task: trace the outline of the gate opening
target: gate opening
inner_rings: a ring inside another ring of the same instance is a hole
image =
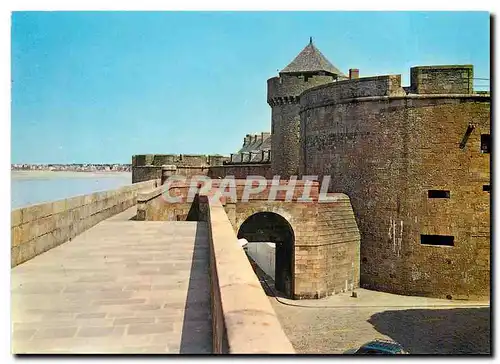
[[[259,212],[248,217],[240,227],[237,235],[238,239],[246,239],[249,245],[247,252],[250,256],[264,272],[274,278],[275,284],[275,289],[289,298],[293,298],[294,286],[294,232],[287,220],[280,215],[272,212]]]

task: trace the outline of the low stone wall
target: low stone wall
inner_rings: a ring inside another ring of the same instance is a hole
[[[135,183],[161,178],[162,170],[162,166],[132,166],[132,182]],[[176,174],[179,175],[188,177],[199,176],[203,176],[208,174],[211,167],[205,166],[176,166]]]
[[[248,176],[262,176],[268,179],[272,179],[271,164],[269,163],[252,163],[250,164],[232,164],[213,166],[188,166],[176,165],[176,174],[179,175],[188,177],[208,175],[211,178],[223,178],[227,176],[232,176],[237,179],[244,179]],[[135,183],[161,178],[162,166],[132,166],[132,182]]]
[[[231,224],[222,205],[219,201],[211,202],[207,196],[201,195],[199,199],[199,220],[207,221],[209,228],[211,293],[212,299],[213,343],[213,353],[244,354],[293,354],[294,350],[282,328],[275,313],[252,268],[243,250],[239,244]]]
[[[136,204],[137,192],[142,189],[150,189],[159,184],[159,179],[130,185],[113,190],[98,192],[57,201],[29,206],[11,211],[11,267],[14,267],[42,253],[67,241],[101,221],[123,211]]]
[[[188,220],[193,221],[197,220],[197,212],[192,210],[196,208],[196,204],[185,202],[173,203],[169,203],[164,199],[165,185],[161,185],[148,191],[143,191],[137,195],[137,220],[142,221],[184,221]],[[169,193],[173,196],[187,196],[189,185],[186,184],[178,187],[174,185],[169,187]]]

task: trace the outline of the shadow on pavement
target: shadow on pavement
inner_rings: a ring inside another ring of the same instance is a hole
[[[380,333],[386,335],[396,341],[407,351],[411,354],[491,354],[490,333],[490,307],[478,308],[426,309],[391,310],[373,314],[368,321]]]
[[[181,340],[180,349],[180,354],[207,354],[212,353],[212,327],[210,298],[209,265],[209,256],[208,233],[206,222],[198,222],[196,231],[190,276],[185,309]]]

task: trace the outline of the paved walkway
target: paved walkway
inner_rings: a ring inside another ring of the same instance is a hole
[[[133,208],[102,222],[68,242],[12,269],[11,280],[12,352],[17,354],[28,353],[210,353],[212,345],[208,261],[208,243],[206,222],[148,222],[128,221],[133,215]]]

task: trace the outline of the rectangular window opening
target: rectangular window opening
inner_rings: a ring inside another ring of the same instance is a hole
[[[481,134],[481,153],[490,153],[491,143],[491,138],[490,134]]]
[[[421,235],[421,244],[424,245],[445,246],[454,246],[454,236],[438,235]]]
[[[450,198],[450,191],[446,190],[428,190],[428,198]]]
[[[490,192],[491,190],[491,185],[483,185],[483,191]]]

